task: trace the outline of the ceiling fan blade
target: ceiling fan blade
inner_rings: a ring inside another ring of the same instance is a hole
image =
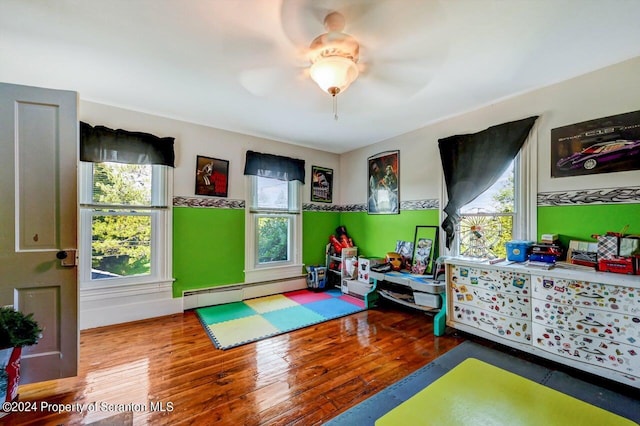
[[[308,75],[308,70],[292,67],[267,67],[246,70],[241,72],[238,77],[241,84],[248,92],[259,98],[266,98],[275,106],[287,104],[296,108],[308,111],[319,110],[325,106],[323,101],[330,102],[330,96],[320,90]]]

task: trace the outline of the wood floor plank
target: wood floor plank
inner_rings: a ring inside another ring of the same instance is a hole
[[[0,420],[5,425],[79,425],[94,422],[127,422],[134,425],[226,425],[310,425],[321,424],[409,374],[461,343],[464,338],[449,334],[438,338],[433,335],[433,318],[418,311],[385,305],[383,306],[224,351],[216,349],[193,312],[82,331],[80,341],[80,369],[77,377],[19,386],[19,400],[43,404],[78,404],[86,409],[82,412],[72,411],[55,412],[43,410],[12,414]],[[87,406],[96,408],[89,413]]]

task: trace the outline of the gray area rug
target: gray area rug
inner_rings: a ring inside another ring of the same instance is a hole
[[[383,390],[326,423],[329,426],[356,426],[373,425],[378,418],[408,399],[463,361],[468,358],[475,358],[516,374],[601,408],[632,420],[640,424],[640,407],[639,392],[635,389],[622,385],[613,390],[579,379],[564,372],[523,359],[498,350],[492,349],[471,341],[466,341],[429,364]]]

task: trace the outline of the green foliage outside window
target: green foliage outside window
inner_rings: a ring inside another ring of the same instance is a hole
[[[510,175],[508,183],[494,195],[493,200],[497,205],[497,213],[514,213],[515,199],[514,186],[514,179],[513,175]],[[506,258],[506,248],[505,244],[513,239],[512,233],[513,231],[513,215],[506,216],[498,216],[498,219],[501,223],[501,227],[502,231],[499,237],[499,242],[495,247],[494,252],[498,258]]]
[[[151,166],[107,163],[94,163],[93,204],[125,205],[121,208],[95,209],[92,221],[92,268],[121,276],[148,274],[150,270],[151,248],[150,244],[151,234],[151,214],[139,208],[127,208],[126,205],[135,206],[147,206],[151,204]]]
[[[289,260],[288,250],[289,228],[289,217],[258,217],[258,263],[263,263],[285,261]]]
[[[495,190],[491,198],[491,204],[479,209],[479,213],[469,214],[462,214],[459,228],[460,244],[459,251],[461,255],[484,258],[506,258],[505,244],[513,239],[513,228],[515,197],[514,175],[511,173],[501,187]]]

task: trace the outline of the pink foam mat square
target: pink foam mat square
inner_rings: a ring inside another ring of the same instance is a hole
[[[348,295],[343,295],[338,298],[340,299],[355,305],[361,308],[365,307],[364,301],[355,297]]]
[[[307,290],[299,290],[291,292],[283,294],[287,297],[297,302],[297,303],[304,304],[324,300],[331,298],[331,296],[325,293],[321,292],[314,292]]]

